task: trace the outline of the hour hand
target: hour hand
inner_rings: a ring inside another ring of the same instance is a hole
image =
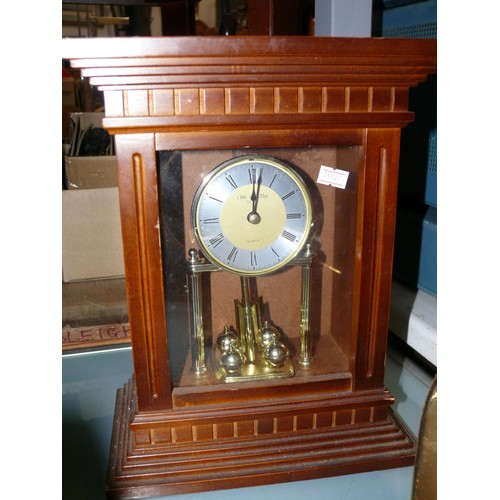
[[[250,223],[254,224],[258,224],[261,220],[261,218],[257,211],[257,206],[259,198],[259,194],[261,181],[261,171],[259,171],[259,175],[257,179],[256,171],[254,169],[251,176],[252,186],[252,193],[250,198],[252,202],[252,211],[248,214],[247,219]]]
[[[252,190],[251,198],[252,204],[252,212],[256,211],[257,200],[256,185],[256,173],[253,169],[251,174]]]

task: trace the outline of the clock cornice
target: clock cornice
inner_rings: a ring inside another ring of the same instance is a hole
[[[408,112],[408,90],[425,80],[436,66],[436,40],[296,37],[147,37],[149,38],[63,39],[63,52],[91,83],[104,91],[106,117],[103,124],[113,133],[133,133],[152,130],[168,132],[174,130],[186,132],[191,127],[219,130],[225,126],[241,125],[253,129],[271,129],[293,123],[295,128],[301,128],[306,124],[314,129],[356,127],[401,127],[413,120],[413,113]]]

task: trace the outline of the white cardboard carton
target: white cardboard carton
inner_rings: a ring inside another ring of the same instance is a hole
[[[62,190],[62,256],[63,282],[92,279],[120,277],[124,276],[124,264],[118,196],[118,188],[109,188]]]

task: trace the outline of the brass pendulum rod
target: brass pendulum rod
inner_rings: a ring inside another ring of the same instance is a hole
[[[246,353],[248,361],[251,363],[255,362],[256,358],[256,341],[254,329],[254,324],[252,316],[252,308],[250,284],[250,278],[243,276],[241,278],[242,302],[244,325],[240,325],[240,336],[244,338],[244,344],[246,347]]]

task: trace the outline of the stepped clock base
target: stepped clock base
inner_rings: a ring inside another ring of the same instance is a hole
[[[415,440],[411,433],[390,409],[391,397],[387,391],[352,393],[334,400],[315,401],[314,407],[298,402],[279,405],[279,411],[272,405],[263,405],[249,409],[236,408],[199,411],[180,409],[162,413],[135,415],[135,386],[131,381],[118,391],[110,454],[107,494],[109,498],[141,498],[201,491],[234,488],[319,478],[413,465],[416,452]]]

